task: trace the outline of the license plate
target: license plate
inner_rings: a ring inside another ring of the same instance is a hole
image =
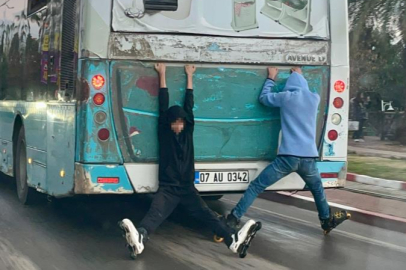
[[[249,181],[249,176],[248,171],[231,171],[213,172],[209,172],[206,171],[202,172],[196,172],[195,177],[195,184],[227,184],[248,183]]]

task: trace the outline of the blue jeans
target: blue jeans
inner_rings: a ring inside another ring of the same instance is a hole
[[[233,209],[232,214],[239,219],[243,216],[259,194],[263,192],[267,188],[291,173],[295,172],[299,174],[305,182],[308,188],[311,192],[314,198],[320,219],[327,219],[330,215],[330,210],[326,198],[320,175],[316,165],[316,158],[304,158],[289,156],[279,156],[267,167],[261,173],[255,180],[251,182],[248,188],[235,208]]]

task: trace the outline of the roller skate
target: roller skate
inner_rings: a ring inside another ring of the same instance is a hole
[[[226,222],[227,226],[228,226],[234,230],[237,231],[241,229],[241,224],[239,219],[232,214],[232,211],[228,216],[227,214]]]
[[[322,219],[321,222],[321,226],[323,230],[325,235],[329,234],[331,231],[346,220],[351,218],[351,214],[348,212],[344,210],[343,210],[336,212],[332,215],[330,210],[330,218],[328,219]]]
[[[240,220],[239,220],[232,214],[231,213],[226,217],[217,213],[216,213],[222,222],[226,223],[226,225],[232,229],[232,230],[237,231],[241,229],[241,227]],[[224,241],[224,238],[214,235],[214,240],[216,243],[220,243]]]
[[[256,233],[260,230],[262,226],[261,222],[256,222],[253,220],[249,220],[239,231],[231,236],[233,242],[229,245],[229,249],[234,253],[238,253],[240,258],[245,258],[248,252],[248,250],[252,241],[255,237]]]
[[[142,253],[144,249],[144,235],[137,230],[133,224],[129,219],[123,219],[123,220],[118,223],[120,224],[118,224],[123,231],[123,236],[126,240],[126,246],[130,252],[130,255],[132,259],[136,259],[138,255]]]

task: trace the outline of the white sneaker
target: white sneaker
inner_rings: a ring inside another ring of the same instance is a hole
[[[360,140],[358,139],[354,139],[354,142],[360,142]]]
[[[230,250],[234,253],[239,253],[239,249],[241,245],[245,241],[252,226],[256,226],[256,222],[255,221],[251,219],[238,231],[238,233],[232,235],[232,237],[233,241],[229,247]]]
[[[123,219],[119,224],[121,228],[125,233],[125,237],[129,248],[131,252],[131,256],[132,258],[136,258],[136,256],[142,253],[144,249],[143,239],[143,235],[139,233],[133,224],[129,219]]]

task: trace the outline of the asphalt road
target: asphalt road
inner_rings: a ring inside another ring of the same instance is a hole
[[[115,196],[79,197],[55,201],[51,203],[44,201],[32,206],[23,206],[19,204],[15,194],[14,184],[0,175],[0,270],[73,269],[149,269],[292,269],[355,269],[359,270],[368,269],[405,269],[406,261],[406,235],[404,234],[350,221],[346,222],[328,236],[324,236],[319,226],[316,213],[291,206],[260,199],[255,204],[250,210],[247,217],[262,221],[263,227],[254,240],[246,258],[242,260],[228,250],[224,244],[217,244],[212,241],[212,233],[202,224],[184,216],[180,210],[173,214],[150,239],[143,254],[135,261],[130,259],[120,231],[116,225],[117,221],[126,217],[138,222],[147,211],[150,201],[149,197],[119,197]],[[230,210],[241,195],[233,195],[209,204],[214,210],[221,212]]]

